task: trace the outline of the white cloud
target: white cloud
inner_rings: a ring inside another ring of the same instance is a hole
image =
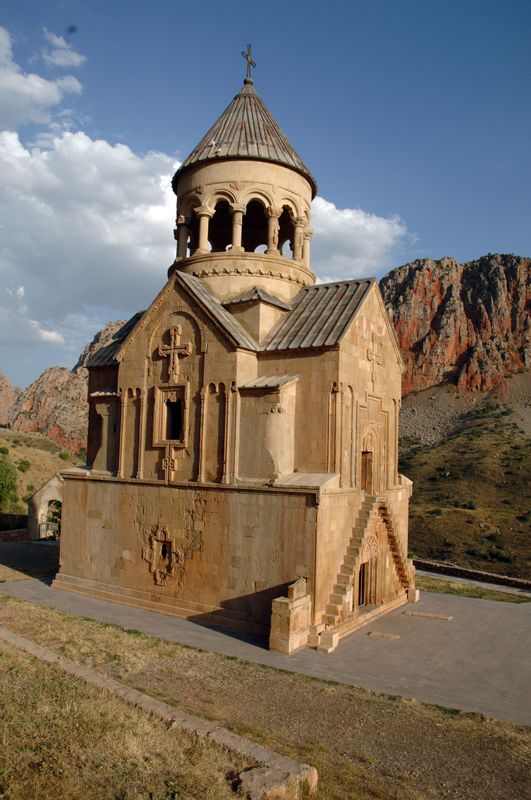
[[[42,361],[35,364],[34,377],[58,358],[57,353],[69,354],[73,363],[85,343],[106,323],[146,307],[162,285],[175,253],[172,229],[176,201],[169,181],[178,164],[169,154],[151,152],[139,157],[128,146],[94,139],[81,131],[71,132],[72,112],[59,106],[65,96],[82,90],[78,80],[69,74],[52,82],[24,72],[12,60],[10,33],[0,27],[0,128],[0,246],[0,348],[12,360],[35,358],[41,348]],[[359,277],[387,268],[409,234],[399,217],[383,218],[359,209],[341,209],[319,196],[313,203],[312,265],[322,281]],[[46,122],[27,144],[13,128],[24,122]],[[62,38],[46,32],[51,52],[71,50]]]
[[[0,296],[0,347],[16,338],[18,345],[40,342],[69,343],[79,335],[81,341],[72,343],[75,351],[106,320],[106,308],[111,319],[119,309],[123,313],[145,307],[162,283],[176,250],[171,231],[176,201],[169,182],[177,165],[170,156],[151,152],[140,158],[123,144],[111,145],[105,141],[92,139],[83,132],[65,132],[54,138],[46,149],[24,146],[16,132],[2,132],[0,136],[0,240],[0,279],[5,286],[16,287]],[[76,319],[82,323],[78,332],[71,321]]]
[[[74,49],[64,38],[49,31],[45,27],[44,32],[45,38],[50,46],[42,51],[42,58],[44,62],[51,66],[58,67],[79,67],[86,61],[86,57]]]
[[[392,258],[396,256],[402,245],[410,236],[404,223],[398,216],[387,218],[378,216],[359,209],[339,209],[331,202],[317,196],[312,205],[312,226],[314,233],[312,244],[312,267],[323,281],[357,278],[381,273],[390,266]]]
[[[37,123],[49,122],[51,109],[59,105],[66,94],[78,94],[81,90],[81,85],[75,77],[69,75],[53,80],[48,80],[34,73],[26,73],[13,61],[10,34],[5,28],[0,27],[0,128],[6,130],[15,130],[18,125],[30,122]]]

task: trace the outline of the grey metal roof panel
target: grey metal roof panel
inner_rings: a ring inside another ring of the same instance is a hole
[[[174,177],[173,185],[182,171],[199,163],[220,160],[245,159],[271,161],[291,168],[304,175],[311,183],[314,197],[317,192],[316,181],[271,114],[254,88],[252,79],[245,79],[243,87],[188,157],[183,162]]]
[[[200,279],[177,270],[174,274],[177,281],[192,294],[202,308],[218,325],[238,347],[257,352],[259,348],[255,341],[243,327],[208,290]]]
[[[346,331],[369,290],[376,283],[374,278],[359,280],[345,281],[316,285],[302,289],[292,301],[292,309],[272,332],[262,347],[263,351],[269,351],[329,347],[337,345]]]
[[[111,342],[95,351],[88,359],[86,365],[89,368],[99,366],[110,366],[118,364],[115,357],[118,351],[143,315],[145,311],[138,312],[122,326],[113,336]]]
[[[263,289],[259,287],[253,287],[246,290],[241,294],[232,299],[223,302],[223,306],[226,307],[233,305],[254,302],[264,302],[284,310],[290,310],[291,306]]]
[[[275,389],[297,380],[299,376],[296,374],[291,375],[273,376],[264,376],[250,380],[238,387],[240,389]]]

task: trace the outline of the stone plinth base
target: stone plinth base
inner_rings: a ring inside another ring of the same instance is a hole
[[[276,598],[272,604],[271,627],[269,645],[271,650],[275,650],[289,655],[307,645],[308,641],[310,626],[311,598],[306,592],[306,580],[302,577],[288,588],[288,597]]]

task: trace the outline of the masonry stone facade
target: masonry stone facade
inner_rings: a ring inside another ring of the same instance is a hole
[[[173,177],[177,201],[177,257],[169,269],[167,282],[146,312],[135,315],[89,363],[89,428],[87,469],[65,471],[60,569],[55,586],[269,636],[272,647],[288,653],[307,643],[330,651],[341,637],[372,617],[414,597],[414,570],[407,556],[407,521],[411,481],[398,473],[398,422],[401,393],[401,357],[376,281],[364,279],[316,285],[310,263],[311,203],[317,189],[315,182],[247,78],[240,92]]]

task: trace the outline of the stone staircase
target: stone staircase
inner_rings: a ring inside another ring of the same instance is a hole
[[[346,601],[352,586],[357,563],[360,553],[366,528],[370,518],[378,503],[377,497],[372,495],[366,495],[358,513],[341,567],[323,618],[323,623],[328,627],[336,627],[346,615]]]
[[[390,509],[386,500],[379,498],[377,504],[380,515],[385,525],[390,549],[398,576],[403,588],[406,589],[412,584],[411,563],[404,552],[396,533],[397,527]]]
[[[397,528],[391,511],[385,498],[366,494],[352,530],[352,534],[344,558],[323,617],[323,621],[327,629],[336,628],[342,624],[346,619],[350,610],[347,606],[347,601],[352,590],[354,576],[362,545],[365,532],[371,516],[377,510],[385,524],[389,547],[401,586],[405,590],[412,584],[412,577],[408,559],[403,550],[396,533]]]

